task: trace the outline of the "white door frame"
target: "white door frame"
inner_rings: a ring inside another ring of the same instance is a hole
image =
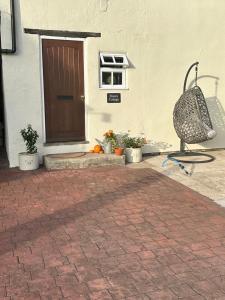
[[[85,140],[87,141],[89,140],[88,119],[88,82],[87,77],[88,79],[87,73],[88,67],[87,69],[88,64],[87,63],[88,59],[87,54],[87,48],[88,44],[87,39],[83,38],[73,38],[49,36],[42,35],[39,39],[40,57],[40,73],[41,79],[40,77],[41,83],[41,102],[42,108],[41,106],[42,114],[42,131],[43,141],[44,145],[46,142],[46,132],[45,111],[45,107],[44,86],[43,65],[42,40],[47,39],[61,40],[82,41],[83,43],[83,54],[84,74],[84,86],[85,106]],[[76,142],[77,145],[80,142]]]

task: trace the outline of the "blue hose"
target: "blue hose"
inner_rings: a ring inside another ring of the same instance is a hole
[[[162,166],[164,168],[166,167],[169,160],[173,162],[175,166],[178,166],[181,170],[185,172],[186,175],[191,175],[191,173],[187,171],[184,165],[174,158],[170,158],[172,157],[168,158],[168,157],[163,161]]]

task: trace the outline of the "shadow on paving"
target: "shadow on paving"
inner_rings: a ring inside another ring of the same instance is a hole
[[[11,251],[13,247],[12,240],[15,241],[17,247],[26,242],[34,240],[43,234],[48,233],[63,225],[73,222],[79,218],[85,216],[89,213],[103,207],[104,205],[113,204],[122,197],[132,194],[145,187],[161,181],[164,186],[173,184],[173,181],[167,178],[163,175],[155,171],[147,169],[130,169],[126,168],[125,176],[127,172],[135,174],[135,179],[119,187],[120,188],[115,187],[106,191],[106,192],[91,196],[86,200],[57,211],[51,214],[47,214],[22,224],[17,225],[9,228],[4,232],[0,233],[1,246],[0,255]],[[41,175],[44,170],[42,170],[25,173],[16,170],[9,170],[7,176],[4,176],[4,181],[31,179],[37,175]],[[178,184],[174,187],[174,191],[178,191],[183,189],[182,185]],[[85,170],[79,170],[78,173],[85,172]],[[51,176],[51,173],[57,174],[53,172],[48,172]],[[65,171],[56,171],[59,173]]]

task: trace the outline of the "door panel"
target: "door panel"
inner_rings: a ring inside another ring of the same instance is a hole
[[[49,40],[43,40],[42,46],[43,50],[43,63],[44,85],[45,107],[46,137],[46,142],[69,141],[81,141],[85,140],[85,119],[84,90],[83,42],[79,41]]]

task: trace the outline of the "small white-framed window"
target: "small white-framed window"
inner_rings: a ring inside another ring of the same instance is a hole
[[[128,60],[126,55],[124,54],[105,53],[104,53],[100,53],[100,58],[102,67],[103,66],[120,66],[125,68],[129,66]]]
[[[126,89],[127,87],[127,68],[129,65],[128,60],[126,54],[100,52],[100,83],[99,87],[102,89]]]
[[[100,68],[100,88],[105,89],[125,89],[126,87],[126,70],[121,68]]]

